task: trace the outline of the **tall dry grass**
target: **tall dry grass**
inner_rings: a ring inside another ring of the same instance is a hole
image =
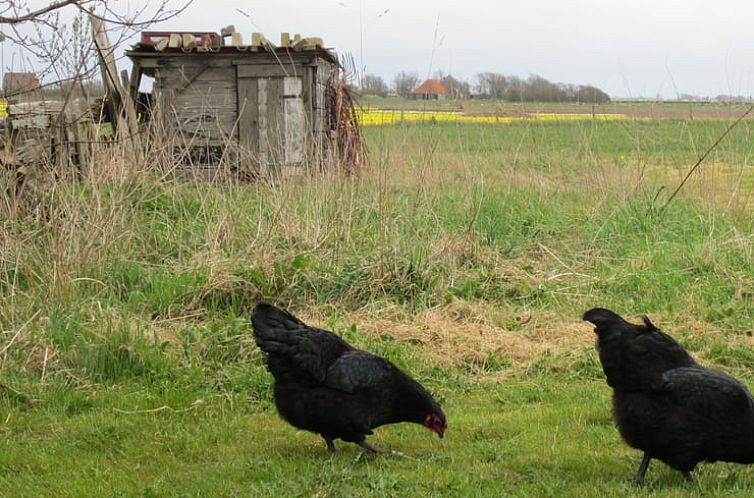
[[[59,369],[84,378],[83,368],[112,373],[104,364],[122,347],[134,352],[136,369],[173,369],[148,355],[159,344],[173,361],[179,351],[211,356],[232,344],[242,359],[249,353],[247,316],[257,299],[265,297],[295,310],[316,323],[337,328],[356,326],[355,342],[394,340],[397,347],[421,344],[423,362],[478,371],[525,371],[545,357],[555,366],[576,361],[592,339],[580,331],[579,310],[594,305],[611,306],[628,313],[652,313],[684,323],[701,323],[744,342],[754,322],[751,310],[752,217],[747,213],[748,149],[731,149],[698,175],[663,216],[657,214],[658,196],[681,175],[685,149],[671,165],[663,155],[675,143],[666,127],[632,129],[605,123],[597,125],[520,126],[504,129],[443,126],[384,128],[369,133],[370,167],[357,177],[319,172],[301,181],[247,183],[232,175],[198,183],[172,174],[179,166],[170,140],[152,139],[141,160],[116,145],[97,151],[83,181],[28,188],[20,204],[2,212],[0,316],[8,361],[37,372],[54,357]],[[85,353],[102,347],[103,364],[95,368],[84,361]],[[734,164],[738,176],[722,174],[724,161]],[[610,142],[617,133],[622,138],[618,146]],[[215,344],[212,333],[227,337]],[[706,127],[690,132],[708,134]]]

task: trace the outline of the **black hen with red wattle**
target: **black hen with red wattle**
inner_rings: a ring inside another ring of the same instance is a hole
[[[330,451],[335,451],[334,440],[339,439],[357,444],[372,452],[396,453],[384,450],[366,442],[365,437],[372,434],[372,430],[383,425],[404,422],[421,424],[442,438],[447,427],[446,417],[437,402],[420,384],[384,358],[354,348],[332,332],[308,326],[288,312],[265,302],[259,302],[251,318],[256,344],[266,353],[268,369],[275,379],[274,390],[275,404],[280,415],[293,426],[321,435],[325,440]]]

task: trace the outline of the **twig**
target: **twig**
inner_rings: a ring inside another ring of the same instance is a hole
[[[595,277],[578,272],[560,258],[552,251],[540,242],[537,242],[537,245],[543,250],[550,255],[553,259],[570,272],[570,274],[575,275],[581,276],[589,278],[593,278]],[[566,273],[561,275],[567,275]]]
[[[113,408],[114,411],[119,413],[126,414],[142,414],[155,413],[163,411],[169,411],[175,413],[180,413],[189,411],[194,410],[203,405],[204,401],[202,399],[198,399],[189,406],[183,409],[179,409],[177,410],[169,406],[165,405],[157,408],[144,410],[136,410],[134,411],[124,410],[117,408]]]
[[[722,141],[729,133],[734,128],[747,116],[754,110],[754,104],[752,104],[745,113],[738,117],[706,151],[698,160],[689,171],[681,182],[665,203],[659,210],[659,215],[663,214],[667,207],[679,192],[690,177],[708,156]]]
[[[21,326],[11,339],[0,352],[0,355],[3,355],[11,346],[19,336],[23,330],[27,327],[29,323],[35,319],[41,312],[41,310],[37,310],[37,312],[28,320]]]
[[[45,378],[46,370],[48,359],[49,348],[45,346],[45,351],[44,356],[43,365],[40,382],[43,383]]]

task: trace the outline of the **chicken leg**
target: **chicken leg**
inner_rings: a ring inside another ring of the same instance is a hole
[[[638,484],[642,483],[649,466],[652,457],[647,453],[645,452],[637,474],[636,481]]]
[[[388,454],[396,456],[405,456],[405,455],[397,451],[384,449],[368,443],[364,439],[362,441],[355,443],[373,453]]]

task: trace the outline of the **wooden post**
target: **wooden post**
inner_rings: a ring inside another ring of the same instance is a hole
[[[123,88],[115,62],[114,49],[111,44],[102,20],[90,14],[94,44],[99,59],[103,82],[109,98],[109,107],[114,120],[115,131],[122,138],[127,138],[129,143],[136,139],[138,131],[138,126],[134,102],[128,93]],[[131,151],[136,154],[137,147]]]

